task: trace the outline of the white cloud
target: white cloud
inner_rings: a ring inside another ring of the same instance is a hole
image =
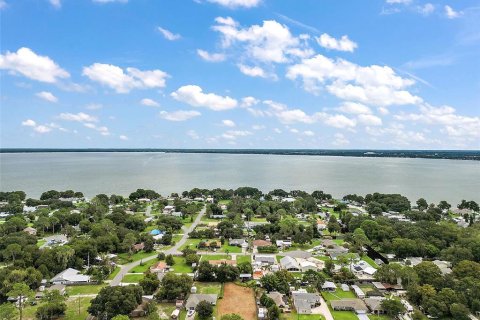
[[[260,67],[256,66],[247,66],[243,64],[239,64],[238,66],[240,71],[244,74],[253,77],[259,77],[266,78],[267,76],[266,72]]]
[[[95,124],[91,123],[84,123],[84,126],[90,129],[96,130],[97,131],[103,136],[109,136],[110,134],[109,130],[107,127],[103,126],[96,126]]]
[[[82,112],[80,112],[75,114],[73,113],[62,113],[57,117],[63,120],[69,121],[84,122],[97,122],[98,120],[96,117]]]
[[[372,110],[368,107],[360,103],[350,102],[345,102],[339,107],[335,109],[338,110],[338,111],[351,114],[370,114]]]
[[[254,130],[262,130],[266,128],[264,125],[253,125],[252,128]]]
[[[180,34],[175,34],[168,30],[161,27],[157,27],[157,29],[164,37],[166,39],[170,41],[180,40],[181,36]]]
[[[58,98],[55,96],[50,92],[45,91],[41,91],[41,92],[36,93],[36,96],[44,100],[55,103],[58,102]]]
[[[155,107],[159,107],[160,106],[159,103],[153,100],[148,98],[145,98],[141,100],[140,103],[145,106]]]
[[[460,11],[455,11],[453,8],[448,5],[445,5],[444,7],[445,13],[448,19],[453,19],[458,18],[464,13]]]
[[[197,54],[204,60],[210,62],[221,62],[225,60],[226,58],[225,54],[221,53],[210,53],[204,50],[198,49],[197,50]]]
[[[314,136],[315,134],[314,132],[310,130],[305,130],[307,131],[303,131],[303,134],[306,136]]]
[[[305,89],[310,92],[317,93],[321,88],[325,87],[332,94],[341,99],[359,102],[379,106],[414,104],[422,102],[421,98],[413,95],[404,89],[414,84],[414,80],[400,77],[393,69],[387,66],[383,66],[373,65],[365,67],[355,64],[343,59],[338,59],[334,60],[319,54],[311,58],[303,59],[301,63],[296,64],[289,67],[287,73],[287,78],[294,80],[301,77]]]
[[[229,17],[226,18],[218,17],[214,20],[218,23],[212,29],[222,34],[222,44],[225,49],[235,44],[243,45],[243,49],[247,58],[266,63],[286,63],[292,58],[304,58],[312,55],[313,51],[304,42],[301,38],[293,36],[288,28],[274,20],[263,21],[263,25],[253,25],[247,28],[241,28],[236,21]]]
[[[101,104],[95,103],[91,103],[86,106],[86,109],[91,110],[97,110],[103,108],[103,105]]]
[[[382,119],[379,117],[374,115],[368,114],[359,114],[357,118],[359,123],[360,123],[367,126],[381,126],[382,124]]]
[[[7,51],[5,55],[0,55],[0,69],[8,70],[13,74],[21,74],[28,78],[39,81],[49,83],[55,83],[61,79],[67,78],[71,75],[59,66],[51,59],[47,56],[42,56],[38,55],[30,49],[25,47],[23,47],[14,52]]]
[[[194,85],[187,85],[181,87],[174,92],[170,93],[172,97],[177,100],[188,104],[192,106],[199,107],[205,107],[215,111],[222,111],[234,108],[238,105],[238,101],[228,96],[224,97],[213,93],[204,93],[201,87]]]
[[[129,1],[127,0],[91,0],[95,3],[99,3],[103,4],[108,3],[126,3]]]
[[[191,139],[198,140],[200,138],[196,131],[194,130],[190,130],[186,133]]]
[[[120,134],[119,139],[126,141],[130,139],[125,135],[121,135]]]
[[[26,120],[21,123],[23,127],[24,126],[34,127],[36,126],[36,122],[34,120],[28,119]]]
[[[239,137],[243,137],[247,136],[252,135],[252,132],[248,131],[234,130],[230,130],[221,135],[224,139],[233,140],[234,140]]]
[[[347,117],[343,115],[327,115],[325,118],[324,123],[329,126],[337,128],[343,128],[341,129],[348,128],[352,128],[356,126],[356,121]]]
[[[281,134],[283,132],[278,128],[274,128],[274,132],[278,134]]]
[[[7,7],[8,6],[6,2],[7,1],[1,0],[0,1],[0,10],[1,10]]]
[[[201,113],[197,111],[191,110],[178,110],[173,112],[161,111],[159,116],[163,119],[170,121],[185,121],[190,119],[201,115]]]
[[[427,16],[434,12],[435,10],[435,6],[431,3],[427,3],[422,6],[418,6],[417,8],[418,12],[426,16]]]
[[[159,69],[142,71],[138,69],[129,67],[124,70],[117,66],[109,64],[95,63],[90,66],[83,68],[83,75],[88,77],[91,80],[114,89],[118,93],[127,93],[134,89],[140,89],[161,88],[165,87],[166,79],[169,75]]]
[[[62,2],[61,4],[61,0],[49,0],[50,4],[57,9],[61,8]]]
[[[246,8],[250,8],[258,6],[261,2],[263,0],[206,0],[212,3],[215,3],[228,8],[233,9],[241,7]]]
[[[242,101],[240,106],[246,108],[250,107],[259,103],[260,101],[257,99],[251,96],[246,97],[242,98]]]
[[[352,52],[358,47],[357,43],[356,43],[349,39],[347,35],[343,35],[340,39],[336,39],[326,33],[323,33],[320,37],[316,38],[317,41],[319,45],[327,49],[342,51]]]
[[[350,142],[344,135],[340,133],[336,133],[334,136],[334,140],[332,144],[338,146],[344,146],[349,144]]]
[[[222,120],[222,125],[228,127],[235,127],[236,125],[234,121],[226,119],[227,120]]]

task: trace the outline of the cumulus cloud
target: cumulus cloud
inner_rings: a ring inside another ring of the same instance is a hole
[[[382,119],[379,117],[374,115],[368,114],[361,114],[357,116],[358,122],[359,123],[368,126],[381,126],[382,124]]]
[[[165,120],[178,122],[181,121],[185,121],[201,115],[201,113],[197,111],[191,110],[178,110],[173,112],[161,111],[160,113],[160,117]]]
[[[95,63],[90,66],[83,68],[83,75],[88,77],[91,80],[99,83],[113,89],[118,93],[127,93],[134,89],[142,89],[161,88],[165,87],[166,80],[169,76],[166,72],[156,69],[143,71],[135,68],[129,67],[124,70],[120,67],[111,64]]]
[[[49,0],[50,4],[55,8],[57,9],[61,8],[62,2],[61,4],[61,0]]]
[[[222,120],[222,125],[228,127],[235,127],[236,125],[234,121],[226,119],[227,120]]]
[[[349,144],[351,142],[341,133],[337,133],[334,135],[334,139],[332,143],[332,144],[336,146],[344,146]]]
[[[343,35],[340,39],[337,39],[333,37],[326,33],[323,33],[320,37],[316,38],[317,41],[320,46],[325,48],[328,49],[342,51],[352,52],[356,49],[358,45],[356,43],[349,39],[347,35]]]
[[[210,53],[204,50],[198,49],[197,50],[197,54],[204,60],[210,62],[221,62],[225,60],[226,58],[225,54],[221,53]]]
[[[190,130],[186,133],[191,139],[198,140],[200,138],[196,131],[194,130]]]
[[[45,91],[41,91],[41,92],[36,93],[36,96],[44,100],[55,103],[58,102],[58,98],[55,96],[50,92]]]
[[[199,107],[205,107],[215,111],[222,111],[232,109],[238,105],[238,101],[228,96],[222,96],[212,93],[204,93],[201,87],[194,85],[187,85],[181,87],[174,92],[170,93],[172,97],[177,100],[188,104],[192,106]]]
[[[463,13],[464,12],[459,11],[455,11],[453,8],[448,5],[445,5],[444,8],[446,17],[449,19],[455,19],[460,17]]]
[[[422,14],[423,15],[427,16],[434,12],[435,11],[435,7],[434,5],[430,3],[427,3],[422,6],[418,6],[417,8],[418,12]]]
[[[61,113],[58,117],[59,119],[67,121],[84,122],[96,122],[98,121],[97,117],[81,112],[77,113]]]
[[[352,128],[356,126],[356,121],[347,117],[343,115],[328,115],[324,116],[324,123],[329,126],[337,128],[345,129],[346,128]]]
[[[260,4],[262,0],[206,0],[209,2],[213,3],[232,9],[243,7],[244,8],[250,8],[258,6]]]
[[[246,108],[250,107],[259,103],[260,101],[257,99],[251,96],[246,97],[242,98],[241,105],[239,106]]]
[[[310,92],[317,93],[320,89],[324,87],[332,94],[341,99],[379,106],[415,104],[422,102],[421,98],[412,94],[404,89],[416,83],[413,79],[404,78],[396,74],[394,70],[387,66],[374,65],[363,67],[343,59],[338,59],[334,60],[319,54],[311,58],[303,59],[301,63],[295,64],[289,67],[286,75],[289,79],[294,80],[301,77],[305,89]]]
[[[98,110],[104,107],[103,106],[102,104],[95,103],[91,103],[86,106],[86,109],[91,110]]]
[[[220,33],[222,37],[222,44],[224,48],[228,48],[235,44],[241,45],[246,58],[265,63],[285,63],[291,60],[291,58],[302,58],[310,56],[314,53],[301,38],[293,36],[287,26],[281,24],[274,20],[263,21],[263,25],[255,25],[245,28],[240,27],[238,23],[230,17],[225,18],[218,17],[214,20],[218,23],[211,28]]]
[[[351,114],[369,114],[371,113],[371,109],[365,105],[360,103],[350,102],[343,102],[342,105],[337,108],[338,111]]]
[[[303,131],[303,135],[307,136],[311,136],[310,137],[315,135],[315,134],[314,132],[310,130],[305,130],[307,131]]]
[[[155,107],[159,107],[160,106],[159,103],[153,100],[148,98],[145,98],[141,100],[140,103],[145,106]]]
[[[170,41],[180,40],[181,36],[180,34],[175,34],[168,30],[161,27],[157,27],[157,29],[164,37],[166,39]]]
[[[30,79],[48,83],[55,83],[62,79],[70,77],[69,73],[63,69],[48,56],[42,56],[38,55],[30,49],[25,47],[23,47],[14,52],[7,51],[4,55],[0,55],[0,69],[8,70],[11,74],[20,74]]]
[[[90,129],[92,129],[98,132],[103,136],[109,136],[110,134],[109,129],[105,126],[98,126],[92,123],[84,123],[84,126]]]
[[[121,140],[123,140],[126,141],[130,139],[125,135],[120,135],[119,138]]]
[[[233,140],[237,139],[239,137],[243,137],[247,136],[252,135],[252,132],[248,131],[236,130],[230,130],[222,134],[222,136],[224,139]]]
[[[238,66],[240,71],[244,74],[249,76],[252,77],[258,77],[265,78],[267,77],[267,73],[260,67],[256,66],[248,66],[243,64],[239,64]]]
[[[43,134],[49,132],[53,129],[47,125],[41,125],[37,124],[34,120],[28,119],[21,123],[22,126],[31,127],[35,132]]]

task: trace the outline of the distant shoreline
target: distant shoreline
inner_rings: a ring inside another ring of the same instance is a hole
[[[87,153],[102,152],[153,152],[176,153],[192,153],[215,154],[238,154],[293,155],[324,156],[364,157],[410,158],[433,159],[468,160],[480,161],[480,150],[386,150],[364,149],[337,149],[339,150],[331,149],[173,149],[151,148],[136,148],[132,149],[122,148],[97,148],[79,149],[71,148],[67,149],[53,148],[1,148],[0,153],[74,153],[83,152]]]

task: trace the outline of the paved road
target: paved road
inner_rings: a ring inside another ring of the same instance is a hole
[[[206,211],[206,206],[200,212],[195,220],[189,228],[183,227],[184,233],[182,238],[171,248],[165,251],[164,250],[165,254],[170,254],[177,255],[182,253],[178,249],[185,243],[188,238],[188,233],[194,230],[196,226],[200,223],[202,217]],[[120,269],[121,268],[117,275],[111,281],[109,285],[112,286],[116,286],[120,285],[121,281],[126,274],[133,268],[139,265],[142,261],[144,262],[149,261],[156,258],[157,256],[155,253],[154,255],[147,257],[137,261],[135,261],[125,265],[119,265]]]

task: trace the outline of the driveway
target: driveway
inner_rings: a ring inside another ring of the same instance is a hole
[[[171,249],[165,250],[165,254],[179,255],[182,253],[178,249],[185,243],[188,238],[188,233],[194,230],[196,226],[200,223],[201,219],[206,211],[206,207],[203,207],[195,220],[189,228],[182,227],[184,233],[182,237]],[[125,265],[119,265],[120,269],[118,273],[110,283],[109,286],[116,286],[120,285],[121,281],[126,274],[133,268],[139,265],[142,261],[146,262],[151,260],[157,258],[157,255],[154,255],[135,261]]]
[[[320,296],[321,300],[321,304],[320,306],[313,309],[312,308],[312,313],[316,314],[320,314],[324,316],[326,320],[334,320],[334,319],[328,307],[327,302],[322,298],[324,297]]]

